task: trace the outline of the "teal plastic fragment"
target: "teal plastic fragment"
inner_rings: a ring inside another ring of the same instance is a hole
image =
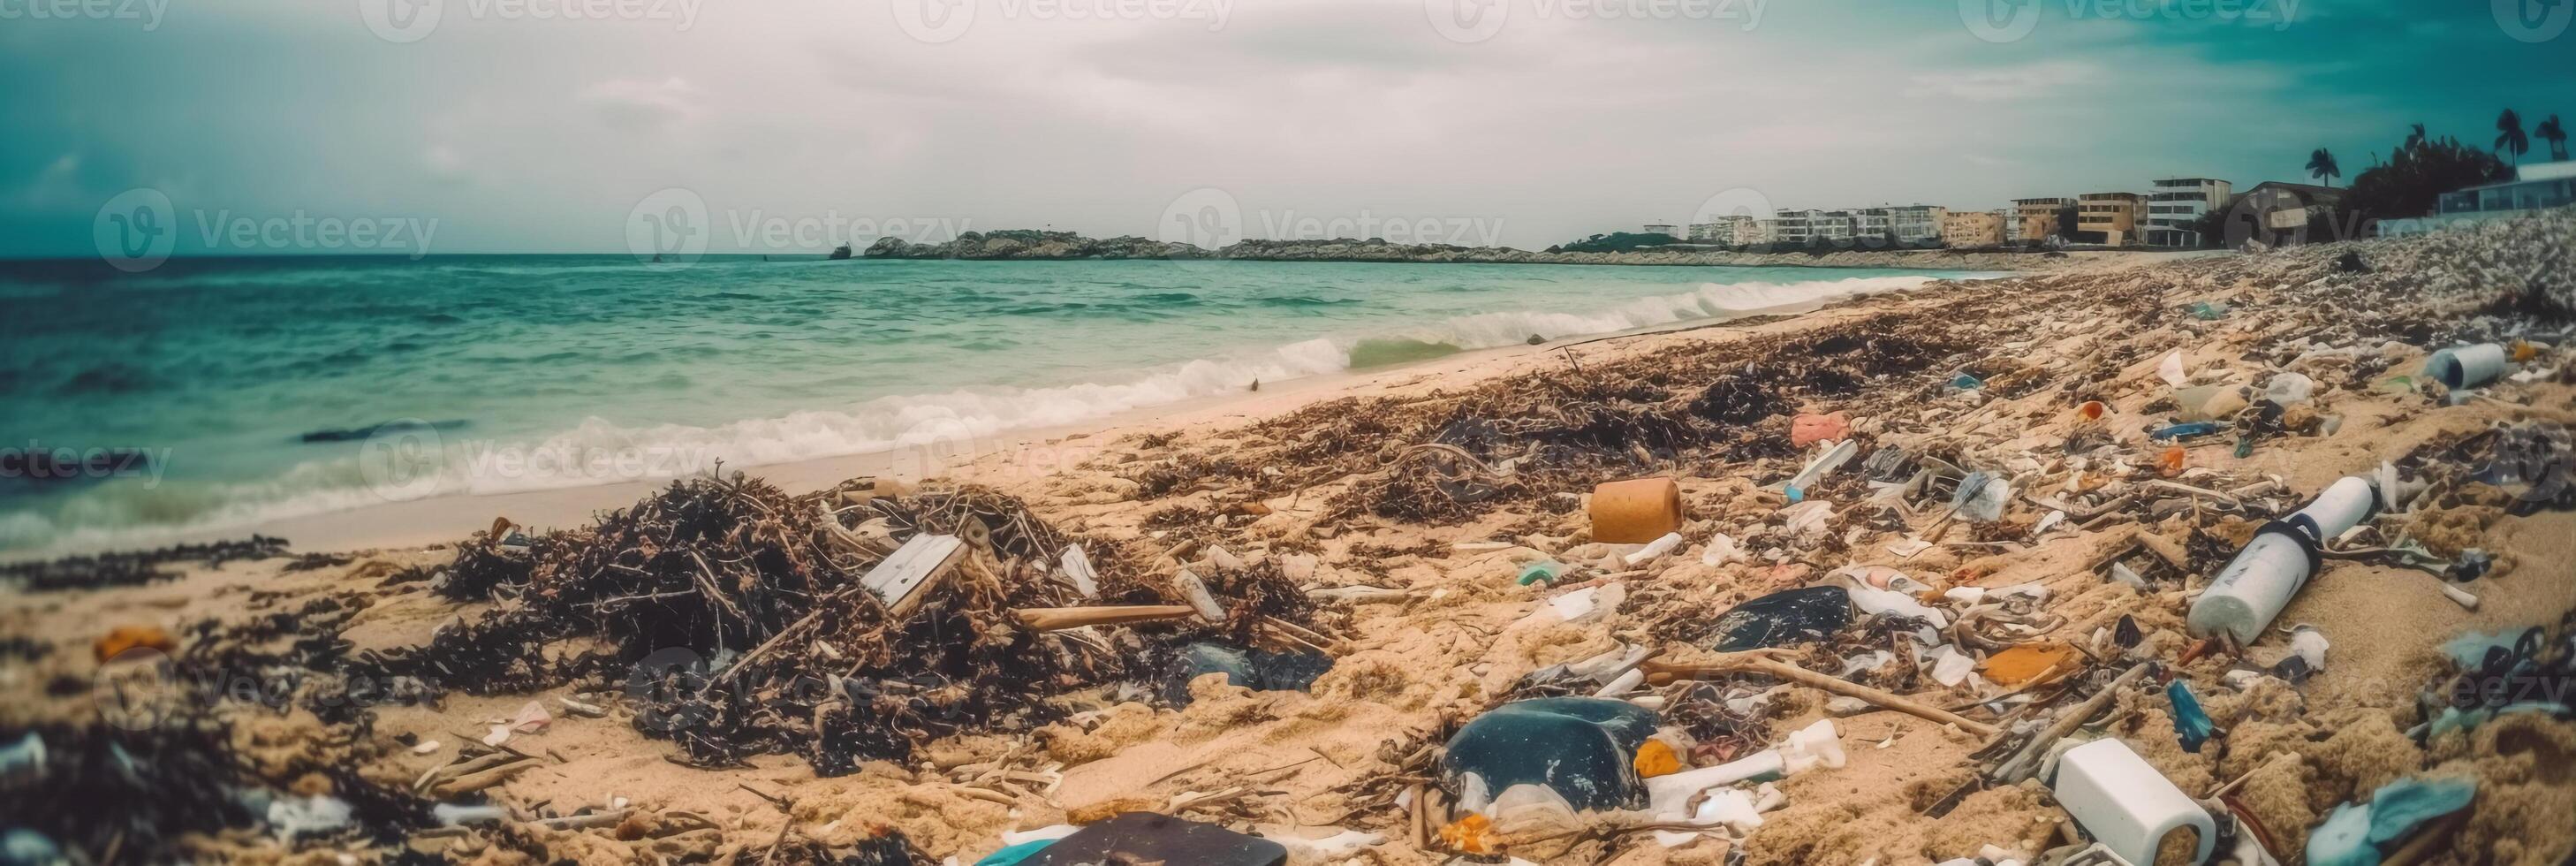
[[[2519,636],[2519,632],[2507,632],[2485,633],[2470,630],[2443,644],[2443,652],[2462,668],[2474,669],[2481,666],[2490,648],[2503,648],[2511,651]]]
[[[2173,721],[2182,746],[2187,752],[2196,753],[2215,732],[2214,723],[2201,707],[2183,680],[2177,679],[2168,686],[2167,693],[2173,707]]]
[[[1553,584],[1566,567],[1561,563],[1551,560],[1539,560],[1525,564],[1520,571],[1517,581],[1519,585],[1529,585],[1533,583],[1543,581]]]
[[[2311,866],[2378,866],[2381,862],[2381,853],[2369,840],[2372,824],[2369,805],[2345,803],[2336,807],[2322,824],[2311,831],[2305,850],[2306,862]]]
[[[1015,866],[1053,843],[1055,839],[1045,839],[1021,843],[1005,847],[976,862],[976,866]]]
[[[2383,786],[2374,792],[2369,810],[2368,841],[2377,844],[2401,838],[2424,822],[2465,808],[2475,796],[2477,786],[2475,778],[2457,777],[2426,779],[2409,777],[2400,779]]]

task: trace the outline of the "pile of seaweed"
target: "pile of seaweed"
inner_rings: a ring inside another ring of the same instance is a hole
[[[1131,672],[1123,656],[1091,641],[1019,628],[1009,618],[1014,609],[1081,603],[1061,564],[1070,539],[1030,513],[1020,500],[980,486],[889,497],[853,486],[798,497],[739,474],[683,480],[586,528],[532,536],[503,525],[462,545],[443,579],[451,595],[498,599],[489,613],[444,628],[423,646],[362,656],[376,679],[406,678],[476,694],[530,691],[572,683],[625,691],[639,730],[676,741],[696,765],[726,767],[754,754],[795,752],[827,776],[849,772],[862,760],[905,757],[917,743],[964,731],[1021,731],[1051,720],[1048,696]],[[859,580],[905,541],[924,533],[972,538],[975,560],[900,618]],[[1103,588],[1134,595],[1138,584],[1113,554],[1096,562]]]
[[[431,804],[405,791],[370,782],[349,763],[302,758],[258,768],[235,749],[229,724],[206,712],[193,711],[130,729],[111,726],[47,724],[0,734],[0,745],[25,749],[0,776],[0,811],[16,829],[36,834],[10,840],[11,862],[56,862],[31,853],[38,842],[75,862],[182,862],[191,859],[184,837],[264,830],[283,841],[326,840],[337,846],[399,846],[407,834],[433,825]],[[343,820],[298,823],[288,818],[315,795],[299,791],[319,789],[348,810]]]
[[[286,555],[287,540],[255,534],[247,539],[178,545],[147,551],[115,552],[0,565],[0,585],[24,591],[54,591],[142,585],[178,577],[173,566],[194,565],[217,567],[231,561],[253,561]]]

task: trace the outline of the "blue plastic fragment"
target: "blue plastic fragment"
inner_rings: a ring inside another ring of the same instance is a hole
[[[1983,384],[1982,380],[1972,374],[1960,373],[1951,382],[1951,387],[1958,390],[1973,390],[1981,388]]]
[[[2174,724],[2182,746],[2186,752],[2197,753],[2202,745],[2215,733],[2215,724],[2201,707],[2183,680],[2177,679],[2168,686],[2167,693],[2173,707]]]
[[[2372,827],[2371,808],[2366,805],[2346,803],[2336,807],[2323,823],[2310,832],[2305,850],[2306,862],[2311,866],[2378,866],[2381,862],[2380,852],[2368,839]]]
[[[2154,430],[2149,433],[2150,439],[2159,441],[2180,439],[2215,434],[2221,430],[2221,425],[2216,422],[2203,421],[2175,424]]]
[[[2423,779],[2409,777],[2400,779],[2383,786],[2374,792],[2369,810],[2369,842],[2383,843],[2400,838],[2424,822],[2465,808],[2475,796],[2477,786],[2475,778],[2455,777]]]

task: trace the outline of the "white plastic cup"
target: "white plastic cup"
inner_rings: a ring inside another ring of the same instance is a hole
[[[2429,356],[2423,371],[2451,389],[2473,388],[2482,386],[2502,376],[2507,366],[2507,354],[2504,346],[2495,342],[2441,349]]]
[[[2208,637],[2222,632],[2233,636],[2240,644],[2252,645],[2309,578],[2312,565],[2308,552],[2289,533],[2265,530],[2243,548],[2193,604],[2186,618],[2187,631],[2195,637]]]

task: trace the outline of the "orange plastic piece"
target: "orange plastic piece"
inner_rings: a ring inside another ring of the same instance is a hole
[[[2186,451],[2181,445],[2174,445],[2167,448],[2158,459],[2157,464],[2160,474],[2170,477],[2180,474],[2184,470]]]
[[[2086,421],[2098,421],[2107,413],[2107,406],[2103,402],[2096,400],[2081,403],[2077,409],[2077,414],[2080,419]]]
[[[1838,411],[1830,414],[1799,414],[1792,419],[1791,442],[1793,447],[1802,449],[1820,441],[1849,439],[1851,434],[1851,425],[1847,413]]]
[[[152,626],[127,625],[114,628],[105,636],[96,641],[93,648],[96,660],[103,663],[135,648],[148,648],[164,653],[174,653],[177,649],[177,643],[163,629]]]
[[[1682,766],[1672,747],[1661,740],[1649,739],[1637,749],[1634,765],[1639,778],[1650,778],[1678,773]]]
[[[1678,530],[1684,522],[1678,486],[1671,477],[1658,477],[1602,483],[1594,488],[1589,506],[1593,541],[1605,543],[1646,543]]]
[[[1481,854],[1493,853],[1490,843],[1493,829],[1490,820],[1483,815],[1471,813],[1467,816],[1442,827],[1439,834],[1442,841],[1449,848],[1466,853]]]
[[[2026,644],[1997,652],[1986,659],[1981,669],[1986,678],[2001,686],[2016,687],[2034,681],[2056,669],[2074,671],[2078,653],[2072,646],[2061,644]]]

